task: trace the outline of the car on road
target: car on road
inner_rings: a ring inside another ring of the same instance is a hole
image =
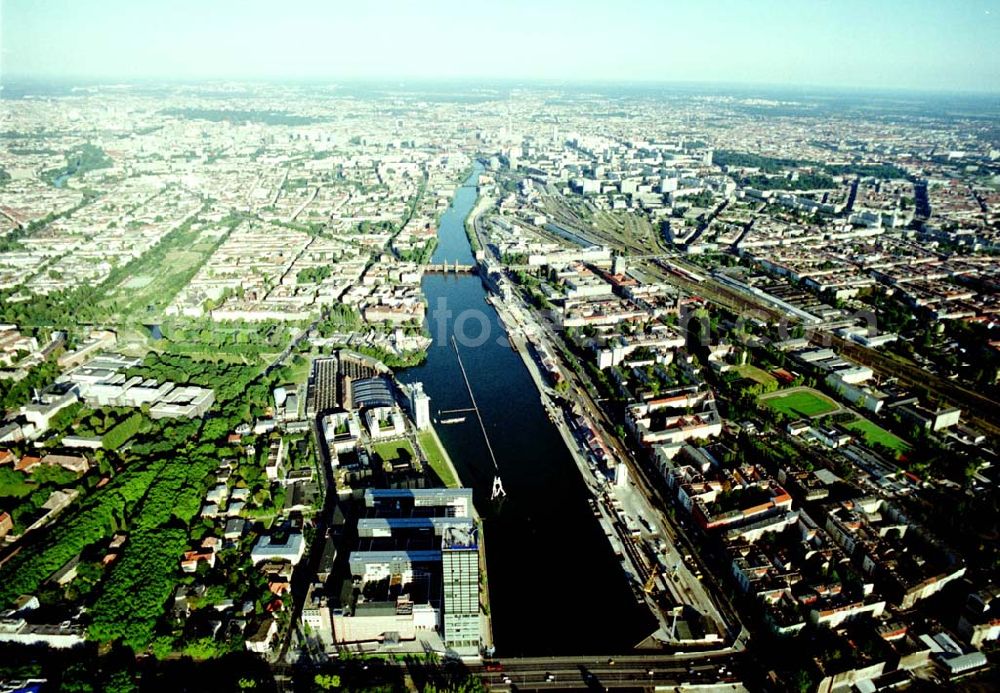
[[[553,682],[556,680],[556,676],[554,674],[550,673],[546,673],[546,674],[545,678],[546,682]]]

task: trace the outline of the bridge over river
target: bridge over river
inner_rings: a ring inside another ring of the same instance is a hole
[[[478,264],[466,264],[456,261],[452,263],[445,262],[428,264],[424,266],[424,273],[447,274],[451,273],[462,274],[478,274]]]

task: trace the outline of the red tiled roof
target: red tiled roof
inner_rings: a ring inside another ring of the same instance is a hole
[[[41,459],[38,457],[25,455],[19,460],[15,466],[15,469],[19,471],[23,471],[27,470],[41,462]]]

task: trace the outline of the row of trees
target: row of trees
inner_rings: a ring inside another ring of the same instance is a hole
[[[103,539],[123,525],[125,514],[142,498],[162,467],[163,462],[154,464],[137,464],[116,476],[110,483],[94,492],[79,505],[64,512],[58,524],[48,530],[35,542],[30,542],[0,568],[0,604],[8,604],[20,594],[34,593],[42,582],[89,546]]]
[[[799,191],[806,190],[829,189],[836,187],[836,183],[831,176],[820,173],[801,173],[795,178],[780,176],[773,176],[757,174],[744,177],[741,184],[760,190],[795,190]]]
[[[58,524],[31,543],[0,568],[0,603],[8,603],[19,594],[35,592],[44,580],[87,548],[121,530],[131,533],[122,558],[97,589],[92,637],[103,640],[125,638],[130,645],[142,650],[149,642],[165,602],[174,586],[177,562],[188,538],[188,527],[198,510],[213,472],[222,458],[235,452],[225,443],[225,437],[241,420],[249,420],[251,403],[257,411],[268,401],[271,378],[258,380],[256,370],[243,366],[196,361],[173,355],[151,355],[141,370],[143,375],[216,387],[217,401],[205,421],[167,419],[148,422],[140,413],[130,417],[107,432],[117,438],[136,429],[136,438],[128,453],[126,465],[104,487],[96,489],[77,506],[64,513]],[[132,622],[127,627],[117,622]]]
[[[102,436],[102,447],[107,450],[116,450],[132,437],[139,432],[143,424],[145,417],[139,412],[135,412],[115,425]]]
[[[909,177],[906,172],[893,164],[873,163],[825,164],[788,158],[771,157],[754,154],[722,150],[713,151],[713,163],[717,165],[744,168],[758,168],[762,173],[774,174],[803,166],[814,166],[829,176],[843,176],[854,175],[864,177],[875,177],[885,179],[905,179]]]
[[[712,191],[704,190],[697,193],[682,196],[677,198],[676,202],[689,205],[698,208],[705,208],[713,206],[714,198]]]
[[[123,555],[113,566],[102,584],[101,593],[88,612],[93,620],[88,630],[88,637],[103,642],[119,641],[138,652],[144,651],[152,640],[157,623],[163,612],[163,605],[174,589],[178,558],[186,547],[187,532],[185,527],[169,526],[131,532]]]
[[[322,117],[306,116],[287,112],[277,111],[195,108],[173,108],[165,109],[160,113],[174,117],[213,122],[252,123],[258,123],[268,125],[306,125],[323,122],[329,119]]]
[[[336,333],[358,328],[362,322],[361,318],[357,310],[353,307],[349,305],[339,303],[332,306],[327,312],[324,318],[317,323],[316,330],[321,337],[329,337]]]
[[[263,354],[280,352],[289,341],[289,324],[271,320],[250,323],[236,322],[220,322],[207,319],[162,324],[160,328],[164,338],[157,346],[163,351],[182,356],[197,356],[207,354],[215,354],[241,358],[250,361],[258,359]]]
[[[197,640],[183,641],[162,627],[164,606],[178,582],[178,560],[191,541],[211,530],[195,520],[220,460],[238,454],[225,439],[237,425],[260,414],[269,401],[272,386],[289,378],[288,369],[278,369],[262,377],[258,367],[193,358],[173,353],[154,353],[129,374],[214,388],[217,401],[203,420],[166,419],[153,421],[139,411],[102,410],[84,417],[93,434],[102,434],[105,448],[95,454],[119,460],[117,473],[112,474],[112,465],[101,465],[102,474],[111,478],[104,486],[82,485],[83,499],[63,513],[57,524],[33,534],[31,540],[0,569],[0,604],[9,603],[16,595],[37,592],[45,580],[72,559],[81,556],[94,573],[64,594],[88,605],[89,638],[103,642],[120,642],[138,652],[154,651],[163,656],[176,649],[215,656],[229,651]],[[224,579],[240,581],[238,586],[225,591],[259,601],[257,593],[266,594],[266,587],[246,580],[246,556],[234,553]],[[93,558],[102,556],[104,542],[117,531],[129,535],[118,560],[105,572]],[[259,469],[239,470],[237,478],[246,480],[250,489],[267,486]],[[270,504],[274,499],[258,489],[253,500]],[[110,452],[131,439],[127,452]],[[76,408],[68,424],[78,424],[80,411]]]
[[[93,619],[88,636],[101,641],[120,641],[139,652],[152,648],[160,657],[179,647],[193,655],[218,656],[230,651],[230,646],[199,640],[183,643],[159,628],[165,604],[177,583],[177,560],[191,541],[201,538],[209,528],[195,521],[206,491],[221,460],[239,454],[226,443],[226,436],[235,426],[260,412],[270,397],[270,388],[287,374],[280,370],[261,378],[253,368],[231,364],[204,362],[169,354],[151,354],[142,368],[143,374],[216,387],[216,403],[204,421],[165,423],[160,437],[148,436],[145,442],[132,445],[132,451],[143,456],[164,455],[169,461],[158,473],[130,522],[131,535],[123,556],[108,575],[90,612]],[[247,581],[247,566],[233,567],[227,577],[239,581],[237,592],[261,587]],[[225,553],[221,560],[227,564],[247,557]]]
[[[419,264],[425,264],[429,263],[438,243],[437,238],[430,238],[421,245],[404,250],[396,250],[395,253],[399,259],[405,262],[413,262]]]
[[[725,150],[715,150],[712,157],[714,165],[744,168],[757,168],[766,173],[779,173],[788,168],[794,168],[805,162],[793,159],[770,157],[754,154],[729,151]]]

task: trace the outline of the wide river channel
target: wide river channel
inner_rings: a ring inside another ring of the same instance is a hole
[[[421,284],[428,303],[428,327],[434,340],[424,364],[398,373],[403,382],[422,381],[430,399],[436,430],[458,470],[463,485],[474,489],[476,506],[484,520],[493,631],[498,656],[625,653],[653,631],[656,623],[645,607],[637,605],[620,564],[587,504],[587,489],[556,428],[547,417],[534,384],[520,356],[512,350],[495,310],[489,305],[479,277],[471,274],[426,274]],[[478,164],[441,219],[433,262],[474,263],[463,223],[477,202],[476,184],[482,169]],[[462,358],[494,452],[507,495],[500,503],[489,500],[495,471],[475,414],[468,412],[463,423],[442,424],[436,412],[468,408],[471,404],[451,340],[456,333]],[[449,318],[436,317],[444,309]]]

